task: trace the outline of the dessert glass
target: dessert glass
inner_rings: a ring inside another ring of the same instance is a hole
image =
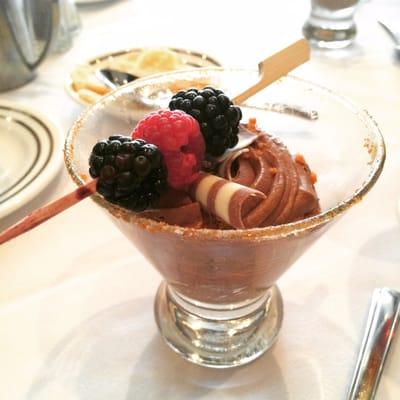
[[[275,282],[297,259],[318,238],[348,209],[359,202],[372,187],[380,175],[385,160],[385,147],[379,128],[368,113],[328,90],[300,79],[289,76],[274,83],[248,101],[248,105],[242,107],[245,122],[248,117],[256,117],[260,128],[282,139],[292,153],[302,153],[319,178],[316,187],[322,210],[319,215],[285,225],[244,230],[222,230],[185,228],[154,221],[107,202],[98,194],[91,197],[112,219],[125,235],[145,256],[163,277],[155,302],[155,317],[162,336],[171,348],[193,363],[216,368],[226,368],[245,364],[257,358],[273,344],[281,327],[283,312],[282,299]],[[167,106],[170,94],[183,88],[211,86],[219,87],[232,97],[248,87],[258,79],[257,71],[211,68],[206,68],[159,75],[136,81],[115,91],[84,112],[70,130],[65,143],[65,163],[72,178],[79,186],[89,180],[88,157],[97,140],[116,134],[130,134],[138,119],[150,111]],[[284,103],[298,106],[318,112],[318,119],[306,118],[289,107],[279,107]],[[266,109],[282,110],[277,112]]]

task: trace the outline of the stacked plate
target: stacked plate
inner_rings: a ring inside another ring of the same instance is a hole
[[[15,103],[0,101],[0,149],[2,149],[0,160],[0,218],[12,212],[34,198],[48,183],[54,177],[62,163],[62,140],[60,132],[47,118],[33,110]]]

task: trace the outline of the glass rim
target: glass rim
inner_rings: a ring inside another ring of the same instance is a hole
[[[113,215],[116,219],[122,219],[127,222],[136,224],[151,232],[163,232],[193,238],[211,240],[228,240],[233,239],[256,240],[268,240],[296,236],[324,225],[335,217],[343,213],[362,199],[374,185],[381,173],[384,165],[386,154],[384,139],[377,123],[367,110],[361,108],[346,98],[323,86],[295,76],[289,75],[280,80],[298,81],[302,84],[309,85],[329,95],[348,108],[354,110],[357,117],[365,122],[369,131],[373,133],[375,141],[373,148],[373,158],[367,179],[351,195],[332,207],[314,216],[290,223],[273,226],[245,229],[229,229],[225,230],[206,228],[195,228],[183,227],[153,220],[109,202],[100,195],[96,193],[91,196],[94,201]],[[204,67],[168,72],[141,78],[119,88],[102,97],[98,102],[84,110],[69,130],[65,140],[64,149],[64,161],[68,172],[73,181],[80,187],[88,182],[79,172],[74,160],[74,144],[82,127],[91,114],[101,108],[117,93],[133,87],[142,86],[144,82],[150,82],[173,75],[179,76],[186,75],[191,72],[207,71],[248,72],[246,73],[257,72],[256,70],[240,68]]]

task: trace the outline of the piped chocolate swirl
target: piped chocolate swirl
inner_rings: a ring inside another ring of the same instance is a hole
[[[262,227],[292,222],[318,213],[320,209],[317,195],[313,185],[315,177],[302,156],[293,157],[282,143],[268,135],[261,135],[252,145],[227,159],[220,167],[218,172],[224,178],[236,183],[256,190],[264,194],[265,198],[251,210],[247,214],[244,218],[244,224],[248,227]]]

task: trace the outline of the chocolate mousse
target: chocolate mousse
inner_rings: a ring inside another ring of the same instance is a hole
[[[255,207],[249,211],[244,220],[245,227],[262,227],[289,223],[319,213],[319,201],[313,183],[314,175],[302,157],[293,157],[282,143],[268,135],[263,135],[247,149],[236,158],[231,157],[219,167],[219,173],[226,178],[242,185],[253,188],[265,194],[266,198]]]
[[[210,87],[199,90],[194,88],[176,93],[171,99],[168,110],[162,109],[147,114],[137,124],[129,137],[115,135],[100,141],[93,148],[89,160],[89,174],[97,180],[97,191],[109,201],[154,220],[183,227],[217,229],[250,229],[290,223],[320,213],[319,202],[314,186],[316,178],[301,155],[292,156],[285,145],[276,138],[258,129],[256,118],[250,118],[246,124],[241,123],[242,111],[221,90]]]
[[[292,156],[284,144],[277,139],[263,132],[256,132],[258,138],[249,146],[232,153],[229,157],[215,167],[215,174],[200,173],[197,179],[189,188],[190,197],[185,192],[179,191],[170,192],[161,198],[160,209],[143,212],[146,217],[186,227],[191,227],[217,229],[245,229],[283,224],[293,222],[317,214],[320,210],[318,197],[314,188],[315,176],[304,159],[301,155]]]
[[[242,112],[221,90],[208,87],[201,90],[193,89],[176,93],[169,104],[169,110],[160,110],[147,114],[134,128],[130,137],[113,136],[96,144],[90,157],[90,171],[96,173],[98,191],[108,200],[117,204],[115,220],[119,226],[163,276],[171,289],[183,296],[202,302],[216,304],[228,304],[252,301],[263,294],[323,230],[300,232],[286,236],[287,228],[284,224],[312,216],[320,211],[318,198],[314,188],[315,176],[301,155],[292,155],[283,143],[271,135],[258,129],[255,118],[241,123]],[[278,225],[275,230],[254,229]]]

